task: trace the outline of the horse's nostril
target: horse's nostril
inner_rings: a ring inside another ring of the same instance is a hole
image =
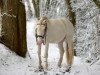
[[[42,39],[43,38],[39,37],[38,36],[37,41],[42,41]]]

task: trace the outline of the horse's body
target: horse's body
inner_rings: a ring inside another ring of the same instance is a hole
[[[46,69],[48,66],[48,59],[47,61],[48,55],[48,51],[49,43],[57,43],[59,48],[60,56],[59,63],[58,61],[58,66],[60,67],[62,62],[64,51],[63,44],[64,40],[66,44],[66,49],[67,47],[66,52],[67,64],[71,66],[73,61],[73,40],[72,42],[73,36],[74,28],[71,22],[65,18],[53,19],[47,19],[47,17],[42,17],[38,22],[38,24],[36,34],[38,35],[36,39],[37,39],[38,45],[38,53],[39,61],[39,65],[40,69],[42,67],[41,62],[41,45],[44,38],[42,38],[44,34],[42,34],[46,31],[43,31],[42,25],[46,26],[47,28],[45,36],[46,40],[45,41],[45,51],[46,65]]]
[[[47,40],[46,40],[47,43],[59,43],[60,41],[66,37],[67,34],[70,35],[71,38],[73,34],[73,25],[70,22],[70,21],[64,18],[61,19],[49,19],[49,21],[47,26],[48,29],[47,31],[47,34],[46,37],[47,37]],[[67,21],[67,22],[66,22]],[[70,33],[70,34],[69,33]]]

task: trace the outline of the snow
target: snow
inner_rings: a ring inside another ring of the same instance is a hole
[[[57,45],[53,44],[50,45],[49,51],[49,55],[48,62],[49,60],[48,64],[49,62],[48,70],[44,69],[46,70],[40,72],[39,70],[38,72],[38,63],[37,48],[35,41],[34,32],[35,25],[36,23],[36,19],[31,19],[31,20],[27,22],[27,40],[28,52],[30,53],[27,53],[27,57],[25,58],[20,57],[13,52],[11,51],[6,47],[2,44],[0,44],[0,75],[20,75],[18,74],[23,75],[100,75],[100,60],[99,60],[95,63],[91,65],[86,63],[85,61],[86,60],[79,57],[75,57],[73,65],[70,73],[66,72],[66,62],[65,57],[64,55],[62,66],[62,68],[58,68],[57,65],[57,64],[59,57],[59,51],[57,47]],[[42,51],[42,55],[43,65],[44,63],[44,56],[43,58],[44,51],[44,47],[43,45]]]

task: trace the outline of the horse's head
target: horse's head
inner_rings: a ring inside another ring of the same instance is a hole
[[[46,37],[47,27],[47,18],[45,17],[41,17],[38,21],[36,27],[35,35],[37,44],[40,45],[43,43],[44,45],[46,41]]]

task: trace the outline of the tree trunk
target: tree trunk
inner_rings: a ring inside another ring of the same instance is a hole
[[[25,13],[25,7],[23,3],[19,2],[19,5],[18,6],[20,6],[18,7],[18,48],[19,50],[17,50],[17,52],[19,55],[25,56],[27,50],[27,42],[26,42],[26,13]],[[20,51],[19,51],[20,50]]]
[[[25,8],[23,4],[22,5],[21,0],[13,0],[15,1],[11,0],[3,0],[3,5],[4,3],[2,10],[2,16],[3,14],[2,19],[2,37],[0,39],[1,42],[8,47],[13,51],[17,53],[19,55],[23,57],[25,57],[27,49],[26,40],[26,21]]]
[[[68,8],[68,15],[69,19],[74,26],[76,25],[76,19],[75,12],[72,11],[71,2],[70,4],[71,0],[65,0],[66,5]]]
[[[97,53],[99,57],[100,53],[100,14],[98,14],[96,18],[96,22],[97,30],[97,40],[98,52]],[[99,9],[100,7],[100,0],[93,0],[93,1],[96,5]],[[100,12],[100,9],[99,10]]]
[[[96,4],[99,9],[100,7],[100,0],[93,0],[95,4]]]
[[[3,5],[2,0],[0,0],[0,38],[1,36],[1,27],[2,29],[1,22],[2,21],[1,14],[1,10]]]
[[[3,1],[1,0],[0,1],[0,9],[1,9],[3,5]]]
[[[48,11],[50,8],[50,0],[46,0],[46,7],[45,7]]]
[[[36,18],[40,17],[40,9],[39,4],[40,0],[32,0],[35,12],[35,14]]]
[[[29,0],[25,0],[27,4],[28,9],[27,12],[27,20],[29,20],[33,15],[30,2]]]

